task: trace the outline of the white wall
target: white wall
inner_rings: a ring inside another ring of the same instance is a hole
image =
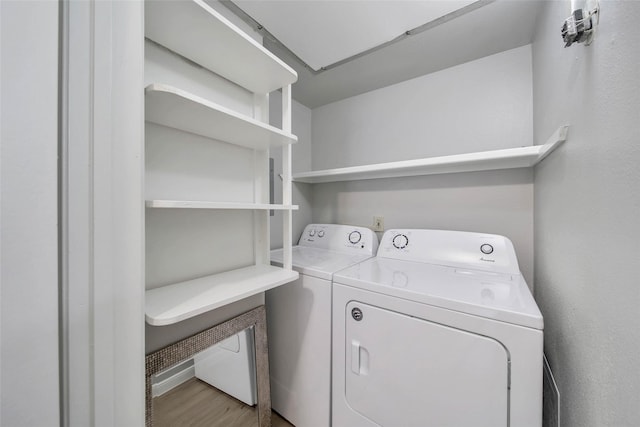
[[[569,0],[548,2],[538,24],[537,34],[533,45],[534,111],[535,134],[542,138],[561,124],[571,124],[568,141],[535,169],[535,221],[536,297],[545,318],[545,349],[559,384],[561,396],[561,426],[566,427],[630,427],[640,425],[640,290],[638,275],[640,252],[640,82],[638,76],[640,53],[637,25],[640,19],[640,3],[633,1],[601,1],[601,16],[596,38],[592,46],[577,45],[564,49],[558,29],[570,12]]]
[[[530,46],[525,46],[314,109],[312,127],[312,162],[313,170],[372,163],[532,145],[532,116],[531,53]],[[315,185],[313,196],[313,221],[371,225],[373,215],[384,215],[386,229],[399,227],[449,229],[501,234],[511,238],[517,251],[521,269],[531,287],[533,276],[533,195],[532,170],[512,170],[347,182]]]
[[[58,22],[58,3],[51,1],[29,2],[1,1],[0,5],[1,145],[0,181],[1,185],[0,314],[0,425],[13,427],[57,425],[59,420],[58,333],[58,273],[57,194]]]

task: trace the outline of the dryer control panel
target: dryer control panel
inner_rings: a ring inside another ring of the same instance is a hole
[[[514,248],[510,240],[504,236],[480,233],[440,230],[406,229],[395,229],[386,231],[382,238],[377,256],[387,258],[408,260],[427,263],[468,269],[510,274],[520,274],[518,263]]]
[[[363,227],[333,224],[310,224],[305,227],[298,244],[301,246],[313,247],[321,249],[350,253],[359,253],[375,255],[378,247],[378,240],[376,234],[370,229]]]

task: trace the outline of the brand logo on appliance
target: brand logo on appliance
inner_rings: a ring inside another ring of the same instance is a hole
[[[481,257],[480,260],[486,262],[495,262],[495,260],[493,259],[487,259],[483,257]]]

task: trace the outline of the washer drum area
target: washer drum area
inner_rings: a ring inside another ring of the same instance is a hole
[[[542,423],[543,318],[519,270],[513,246],[505,237],[485,234],[434,230],[389,230],[383,237],[377,256],[334,274],[333,320],[332,421],[334,426],[435,427],[540,427]]]

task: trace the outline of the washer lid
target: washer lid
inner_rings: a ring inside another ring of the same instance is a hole
[[[396,297],[496,320],[542,330],[543,326],[543,318],[522,276],[518,274],[507,274],[428,264],[419,262],[376,257],[370,259],[334,274],[334,282]]]
[[[331,280],[334,273],[348,267],[372,257],[372,254],[360,253],[355,253],[349,254],[311,247],[299,246],[292,247],[292,259],[293,269],[302,274],[327,280]],[[283,249],[271,250],[271,265],[282,266],[283,260]]]

